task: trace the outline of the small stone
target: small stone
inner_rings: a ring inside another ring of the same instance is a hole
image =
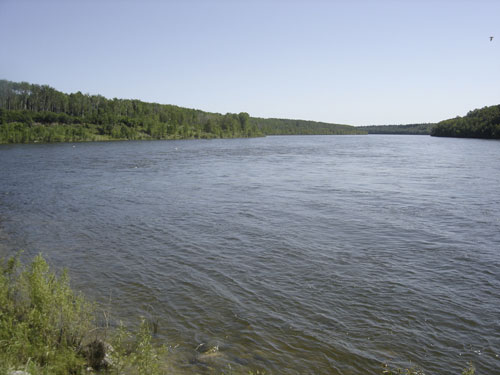
[[[214,360],[222,356],[222,354],[219,350],[219,349],[218,345],[217,345],[203,352],[202,354],[198,355],[197,359],[200,361]]]

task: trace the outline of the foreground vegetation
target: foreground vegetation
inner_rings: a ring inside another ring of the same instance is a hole
[[[500,139],[500,105],[495,105],[478,109],[468,112],[466,116],[445,120],[438,123],[432,128],[431,136],[453,137],[476,138]]]
[[[105,327],[96,326],[96,307],[71,290],[66,271],[59,276],[51,271],[42,256],[37,256],[29,266],[23,268],[15,257],[0,263],[0,375],[23,371],[33,375],[38,374],[56,375],[61,374],[81,374],[96,370],[106,370],[111,373],[147,374],[160,374],[160,359],[163,349],[153,346],[151,331],[147,322],[143,320],[138,331],[134,334],[127,331],[122,327],[111,334]]]
[[[224,115],[170,105],[143,102],[139,100],[108,99],[100,95],[91,95],[79,93],[65,94],[46,85],[31,84],[24,82],[18,83],[0,79],[0,143],[69,142],[86,141],[119,140],[217,138],[252,137],[281,134],[358,134],[363,132],[353,126],[319,123],[310,121],[252,118],[244,112],[238,114],[228,113]]]

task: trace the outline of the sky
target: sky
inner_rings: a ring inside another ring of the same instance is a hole
[[[0,0],[0,79],[48,85],[66,93],[77,92],[175,105],[221,113],[247,112],[252,116],[302,119],[356,125],[434,122],[464,114],[470,110],[500,103],[500,0],[398,0],[353,0],[349,1],[303,0],[203,0],[151,1],[113,0]]]

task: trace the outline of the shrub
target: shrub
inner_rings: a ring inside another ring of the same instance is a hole
[[[117,372],[119,366],[127,367],[133,374],[159,374],[159,350],[151,343],[151,330],[144,320],[136,335],[121,329],[108,344],[93,337],[100,328],[95,323],[95,305],[89,302],[80,294],[76,293],[71,289],[66,270],[59,276],[50,270],[49,266],[42,256],[38,255],[28,267],[21,266],[16,256],[6,261],[0,261],[0,375],[15,370],[23,370],[33,374],[80,374],[89,366],[100,367],[95,361],[97,355],[102,358],[106,355],[112,359],[103,365],[112,365],[111,371]],[[128,350],[122,350],[126,341],[129,346]],[[102,349],[100,353],[95,352],[95,348]],[[115,345],[119,349],[115,351],[111,350]]]

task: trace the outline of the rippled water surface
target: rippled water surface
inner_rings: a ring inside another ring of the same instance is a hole
[[[382,361],[400,365],[417,364],[434,374],[457,374],[472,360],[480,374],[500,374],[500,143],[496,141],[433,138],[424,136],[298,136],[231,140],[131,142],[0,146],[0,255],[11,254],[22,247],[27,258],[41,251],[55,267],[68,267],[74,286],[112,309],[113,317],[135,323],[141,314],[159,322],[158,339],[171,345],[170,360],[178,372],[205,374],[227,370],[263,369],[269,374],[353,374],[379,373]],[[216,355],[200,354],[205,348],[219,347]]]

